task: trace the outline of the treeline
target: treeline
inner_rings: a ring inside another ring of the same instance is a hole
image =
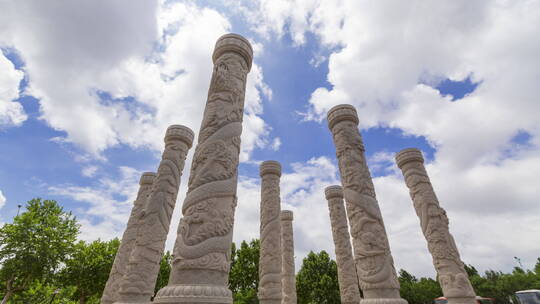
[[[99,302],[120,242],[116,239],[105,241],[98,240],[91,242],[77,241],[80,227],[75,217],[69,212],[64,211],[55,201],[34,199],[26,203],[26,211],[15,217],[12,223],[6,223],[0,229],[0,297],[3,303],[27,303],[31,304],[48,303],[80,303],[93,304]],[[340,304],[336,262],[324,251],[317,253],[311,252],[303,260],[296,277],[298,304]],[[540,289],[540,257],[533,270],[526,270],[516,267],[510,274],[491,270],[482,275],[471,265],[466,268],[477,295],[496,299],[496,304],[510,304],[515,291],[526,289]],[[233,242],[229,288],[233,291],[234,303],[243,304],[259,303],[257,299],[260,240],[253,240],[249,242],[244,241],[237,247]],[[404,270],[399,270],[399,279],[401,286],[401,296],[411,304],[431,304],[433,299],[443,295],[439,283],[431,278],[417,278]],[[171,267],[171,256],[168,251],[161,260],[160,271],[155,288],[156,292],[167,284]]]

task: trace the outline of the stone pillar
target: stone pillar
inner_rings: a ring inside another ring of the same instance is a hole
[[[340,291],[341,304],[359,304],[361,299],[359,288],[358,278],[356,273],[351,244],[344,203],[343,200],[343,191],[341,186],[330,186],[325,189],[325,194],[328,204],[333,238],[335,246],[336,261],[338,269],[338,279]]]
[[[130,216],[128,220],[127,225],[122,237],[121,242],[114,260],[112,268],[101,299],[101,304],[111,304],[118,300],[118,294],[121,282],[121,280],[126,272],[128,261],[131,253],[135,245],[138,230],[141,225],[141,217],[146,206],[147,198],[151,192],[152,184],[155,178],[156,174],[152,172],[146,172],[142,174],[139,183],[140,185],[136,199],[132,208]]]
[[[400,298],[399,285],[381,213],[375,194],[373,183],[367,165],[362,139],[357,126],[359,122],[355,108],[350,105],[338,105],[328,111],[328,126],[332,133],[337,155],[349,222],[353,239],[354,254],[359,284],[364,296],[362,303],[391,304],[406,304],[406,300]]]
[[[252,49],[247,39],[235,34],[227,34],[217,40],[213,55],[214,67],[205,110],[191,169],[188,191],[182,208],[183,216],[179,224],[176,242],[174,247],[172,267],[168,285],[159,291],[154,302],[159,303],[232,303],[232,293],[228,288],[228,276],[230,269],[231,249],[235,209],[236,208],[237,170],[239,159],[246,80],[252,61]]]
[[[148,303],[153,295],[156,282],[173,211],[175,205],[181,177],[187,152],[191,148],[194,135],[190,129],[184,126],[172,125],[166,130],[165,147],[153,186],[142,218],[135,245],[129,259],[127,270],[122,280],[119,299],[118,303]]]
[[[281,213],[281,238],[282,260],[282,271],[281,273],[282,277],[281,281],[282,293],[282,304],[297,304],[297,302],[295,272],[294,249],[294,238],[292,220],[293,222],[293,212],[289,210],[283,210]]]
[[[281,286],[282,257],[281,244],[280,199],[280,187],[281,165],[275,161],[265,161],[260,166],[261,188],[260,225],[260,248],[259,271],[259,278],[258,299],[261,304],[280,304],[282,295]]]
[[[420,220],[421,227],[424,235],[428,243],[428,248],[432,256],[434,265],[438,275],[439,282],[443,291],[443,295],[447,298],[450,304],[476,304],[475,293],[469,280],[454,240],[449,231],[449,222],[445,210],[440,205],[423,164],[424,160],[421,152],[417,149],[412,148],[403,150],[396,154],[396,161],[404,176],[406,184],[409,189],[415,210]]]

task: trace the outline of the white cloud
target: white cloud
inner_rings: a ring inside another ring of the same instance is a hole
[[[424,136],[435,150],[434,161],[427,166],[442,204],[448,210],[452,229],[464,260],[480,268],[509,270],[515,265],[513,257],[518,256],[527,261],[526,266],[532,266],[537,258],[538,245],[529,241],[538,235],[539,207],[537,203],[538,191],[535,181],[539,180],[540,130],[538,92],[540,40],[536,39],[540,25],[540,3],[533,1],[516,2],[500,1],[456,1],[440,3],[417,1],[408,2],[382,1],[377,2],[344,0],[337,4],[333,1],[298,0],[286,3],[290,9],[267,9],[268,1],[260,1],[256,19],[251,20],[254,26],[279,36],[290,34],[296,43],[302,44],[309,31],[330,51],[327,79],[331,88],[318,88],[312,93],[305,119],[322,121],[329,107],[341,103],[351,103],[357,107],[361,129],[376,127],[391,127],[401,129],[406,135]],[[387,167],[390,154],[398,151],[381,151],[370,160],[373,170],[381,169],[386,175],[375,180],[396,263],[418,274],[433,274],[423,238],[418,232],[416,220],[404,187],[395,166]],[[445,78],[459,81],[469,76],[480,85],[475,91],[455,102],[430,86]],[[514,136],[525,133],[530,136],[527,143],[514,143]]]
[[[6,198],[3,194],[1,190],[0,191],[0,209],[4,206],[6,202]]]
[[[227,18],[215,10],[199,7],[192,3],[170,3],[119,1],[114,2],[100,1],[79,5],[44,5],[39,1],[28,3],[11,2],[0,5],[0,10],[11,12],[0,17],[0,24],[5,25],[2,31],[3,43],[18,50],[25,64],[30,81],[27,91],[40,100],[41,118],[54,129],[66,131],[67,135],[64,140],[78,145],[98,158],[105,149],[122,143],[133,147],[148,147],[159,152],[163,145],[162,134],[169,124],[185,124],[197,132],[201,121],[212,68],[211,54],[217,38],[230,30],[231,26]],[[271,98],[271,91],[264,82],[261,68],[255,63],[248,78],[246,98],[246,127],[244,131],[243,160],[247,160],[253,149],[266,147],[269,128],[262,119],[262,95]],[[103,92],[109,94],[111,98],[103,98]],[[262,46],[258,44],[257,52],[262,52]]]
[[[337,170],[336,166],[326,157],[312,158],[304,163],[293,163],[291,172],[283,171],[281,179],[281,209],[293,210],[295,219],[293,223],[295,246],[295,260],[298,270],[303,259],[309,251],[327,250],[332,256],[334,252],[327,203],[324,196],[324,188],[330,185],[338,183],[336,178]],[[260,209],[260,179],[241,177],[238,187],[238,204],[235,217],[234,242],[239,242],[259,237]]]
[[[272,141],[271,148],[274,151],[278,151],[281,145],[281,139],[278,137],[277,137]]]
[[[81,229],[81,239],[90,240],[99,238],[108,239],[115,237],[120,237],[124,229],[134,200],[135,200],[139,185],[138,184],[141,172],[129,167],[120,167],[117,176],[100,178],[94,185],[84,187],[70,184],[48,186],[49,193],[67,197],[83,204],[78,208],[73,210],[82,226]]]
[[[99,168],[96,166],[87,166],[83,168],[81,172],[83,176],[88,177],[93,177],[95,175]]]
[[[15,68],[12,62],[7,59],[1,51],[0,54],[0,78],[0,127],[13,126],[17,126],[23,123],[27,118],[27,117],[21,104],[15,101],[19,96],[19,83],[24,77],[24,73],[16,69]],[[0,46],[2,46],[1,40],[0,42]]]

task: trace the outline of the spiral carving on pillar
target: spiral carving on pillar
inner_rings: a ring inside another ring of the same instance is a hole
[[[281,213],[281,237],[282,259],[282,285],[282,304],[297,304],[296,284],[295,275],[294,250],[294,239],[292,222],[293,220],[293,212],[289,210],[283,210]]]
[[[129,258],[135,244],[138,230],[141,225],[141,219],[148,197],[151,192],[152,185],[155,178],[156,174],[152,172],[144,172],[141,177],[139,184],[140,186],[125,230],[122,237],[121,242],[116,255],[101,299],[101,303],[106,304],[111,304],[118,300],[118,293],[123,276],[125,275]]]
[[[141,218],[141,225],[138,230],[136,243],[130,256],[126,273],[121,283],[120,290],[119,302],[140,302],[149,301],[154,292],[154,287],[158,276],[160,261],[163,253],[172,215],[176,200],[186,156],[192,144],[194,135],[190,129],[184,126],[172,125],[167,129],[165,139],[165,147],[155,180],[143,214]]]
[[[269,303],[279,303],[282,297],[281,286],[282,259],[281,246],[281,225],[280,216],[281,212],[280,203],[280,187],[281,165],[275,161],[265,161],[260,165],[261,187],[261,202],[260,241],[261,243],[259,265],[259,283],[258,296],[259,300],[262,304]]]
[[[357,126],[359,122],[355,108],[350,105],[338,105],[328,111],[328,125],[333,136],[346,203],[347,214],[351,228],[351,234],[353,238],[353,248],[359,282],[360,286],[364,293],[365,297],[362,301],[367,302],[388,298],[394,303],[406,303],[399,295],[399,285],[382,217],[376,197],[373,184],[364,154],[365,148]]]
[[[187,194],[182,207],[183,216],[178,227],[177,238],[174,246],[172,268],[168,286],[159,291],[155,303],[184,303],[192,301],[203,301],[186,292],[192,287],[204,286],[203,290],[219,290],[226,289],[230,264],[230,255],[236,202],[237,170],[239,161],[240,145],[247,74],[251,67],[253,52],[249,42],[241,36],[234,34],[226,34],[218,39],[213,56],[214,67],[202,122],[191,168]],[[203,300],[209,303],[232,303],[230,291],[226,297],[209,295]]]
[[[350,241],[350,237],[343,198],[342,186],[330,186],[325,189],[325,194],[328,204],[333,237],[335,248],[336,260],[338,271],[338,278],[340,293],[341,303],[346,304],[358,304],[361,298],[360,296],[359,285],[352,253],[352,249]]]
[[[432,256],[434,265],[437,271],[438,277],[444,296],[448,298],[449,303],[475,303],[475,294],[466,272],[453,237],[449,231],[449,221],[445,211],[440,205],[424,166],[424,159],[420,150],[411,148],[400,151],[396,156],[396,161],[404,176],[406,184],[409,189],[415,210],[420,220],[421,227],[424,235],[428,243],[428,249]]]

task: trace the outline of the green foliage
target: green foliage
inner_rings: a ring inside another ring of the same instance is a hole
[[[71,252],[80,227],[71,213],[64,212],[62,208],[55,201],[49,200],[42,200],[38,198],[27,202],[26,207],[27,211],[15,217],[13,223],[6,223],[0,230],[0,262],[3,266],[0,270],[0,279],[5,285],[5,291],[4,300],[7,301],[12,295],[26,290],[32,282],[53,277],[61,264]]]
[[[4,224],[0,229],[0,293],[4,299],[2,303],[22,304],[33,303],[70,304],[78,303],[98,304],[119,245],[118,238],[107,242],[98,240],[90,243],[75,241],[80,227],[71,213],[65,212],[55,201],[34,199],[26,203],[27,211],[14,218],[13,223]],[[319,253],[310,252],[304,260],[296,279],[298,304],[327,304],[340,303],[339,289],[336,264],[324,250]],[[540,289],[540,257],[533,270],[527,270],[517,267],[510,273],[490,270],[481,276],[473,265],[464,266],[477,295],[496,299],[496,304],[511,304],[515,291],[527,289]],[[229,279],[229,287],[233,292],[234,304],[258,304],[257,293],[259,281],[259,265],[260,243],[257,239],[248,243],[244,240],[238,249],[233,242],[231,257],[231,267]],[[443,295],[438,282],[430,278],[418,278],[402,269],[399,274],[401,296],[411,304],[431,304],[434,299]],[[171,270],[172,256],[168,251],[162,258],[158,277],[155,288],[156,292],[167,284]]]
[[[236,245],[232,243],[231,264],[231,268],[229,278],[229,287],[233,293],[233,299],[235,304],[254,304],[258,303],[257,292],[259,281],[259,276],[258,272],[259,266],[260,240],[256,239],[250,242],[249,245],[245,240],[240,244],[240,248],[236,250]]]
[[[156,282],[154,293],[155,294],[162,288],[166,286],[168,283],[169,278],[171,270],[172,256],[171,254],[168,250],[162,257],[162,258],[160,262],[160,268]]]
[[[296,277],[296,284],[298,303],[301,304],[340,304],[340,299],[339,286],[337,276],[337,266],[335,261],[330,258],[327,252],[322,251],[319,253],[310,252],[307,257],[303,260],[302,265]]]
[[[54,284],[46,283],[43,281],[35,280],[37,281],[32,282],[28,288],[18,294],[16,294],[10,299],[10,303],[17,304],[42,303],[60,304],[74,304],[78,302],[71,300],[74,291],[74,287],[67,286],[62,288],[57,287],[58,284]]]
[[[434,299],[442,295],[442,291],[438,282],[430,278],[425,278],[417,279],[416,277],[404,270],[400,270],[398,279],[401,287],[400,292],[401,297],[408,301],[409,304],[431,304]]]
[[[65,263],[65,267],[59,275],[64,286],[74,286],[73,299],[78,299],[80,303],[87,303],[92,299],[100,299],[108,278],[120,241],[116,238],[107,242],[98,240],[88,243],[81,241],[75,244],[74,249],[69,258]]]
[[[516,267],[512,273],[505,274],[499,271],[488,270],[483,277],[475,275],[470,278],[474,289],[477,294],[486,297],[495,298],[497,304],[511,304],[510,299],[513,298],[516,291],[528,289],[540,289],[540,276],[536,271],[524,270],[518,267]]]

